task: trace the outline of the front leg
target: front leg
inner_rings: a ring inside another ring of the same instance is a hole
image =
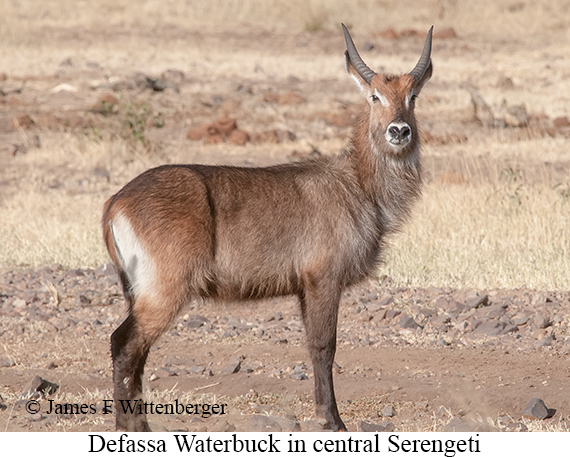
[[[325,418],[327,422],[327,427],[337,431],[347,431],[346,427],[340,417],[338,410],[334,391],[332,370],[336,348],[336,336],[340,291],[336,284],[312,279],[305,284],[304,290],[300,295],[300,301],[301,311],[306,331],[308,346],[314,370],[316,410],[318,415]]]

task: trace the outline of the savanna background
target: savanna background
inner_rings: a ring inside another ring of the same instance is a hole
[[[342,416],[351,430],[443,430],[447,427],[510,430],[567,430],[570,402],[562,394],[570,376],[570,149],[570,1],[536,1],[309,1],[41,0],[0,0],[0,430],[112,430],[114,421],[107,416],[27,414],[21,401],[34,393],[33,377],[38,375],[59,387],[46,396],[61,402],[90,403],[113,397],[108,338],[124,316],[123,301],[100,236],[101,208],[106,199],[143,170],[164,163],[210,163],[255,166],[339,153],[346,145],[363,100],[345,71],[341,21],[349,27],[364,61],[377,72],[409,72],[419,57],[427,29],[434,24],[433,76],[418,100],[417,113],[423,133],[424,194],[405,230],[392,239],[376,278],[346,294],[341,307],[335,383]],[[318,430],[322,425],[314,415],[311,368],[295,301],[285,298],[238,308],[194,302],[153,349],[145,376],[147,395],[157,401],[226,402],[232,406],[230,417],[201,419],[184,416],[153,418],[155,428],[194,430]],[[555,412],[545,421],[523,417],[523,408],[532,397],[540,397]]]

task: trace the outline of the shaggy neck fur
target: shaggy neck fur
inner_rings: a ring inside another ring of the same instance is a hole
[[[412,142],[403,149],[397,152],[386,141],[381,127],[373,130],[370,124],[370,110],[365,110],[359,119],[354,131],[349,148],[345,156],[354,172],[357,182],[368,200],[373,202],[379,213],[380,221],[384,233],[398,231],[409,216],[414,203],[420,195],[422,182],[421,176],[420,147],[418,128],[414,126]]]

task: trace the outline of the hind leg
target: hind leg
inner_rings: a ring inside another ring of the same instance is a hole
[[[146,361],[150,347],[167,328],[178,312],[179,306],[161,302],[162,306],[154,307],[147,300],[138,298],[135,303],[128,317],[115,331],[111,337],[111,351],[113,364],[114,402],[116,413],[116,430],[121,431],[151,431],[146,417],[142,392],[142,378]]]

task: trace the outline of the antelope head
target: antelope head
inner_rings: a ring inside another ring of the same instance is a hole
[[[383,75],[372,71],[362,60],[346,27],[342,24],[347,47],[345,54],[347,70],[349,74],[356,82],[365,96],[370,107],[368,134],[372,149],[376,151],[385,150],[395,156],[400,156],[415,149],[418,143],[417,127],[414,112],[415,101],[424,85],[432,76],[431,51],[432,33],[433,27],[429,30],[421,56],[416,65],[411,72],[400,76]],[[387,149],[383,144],[389,145]]]

